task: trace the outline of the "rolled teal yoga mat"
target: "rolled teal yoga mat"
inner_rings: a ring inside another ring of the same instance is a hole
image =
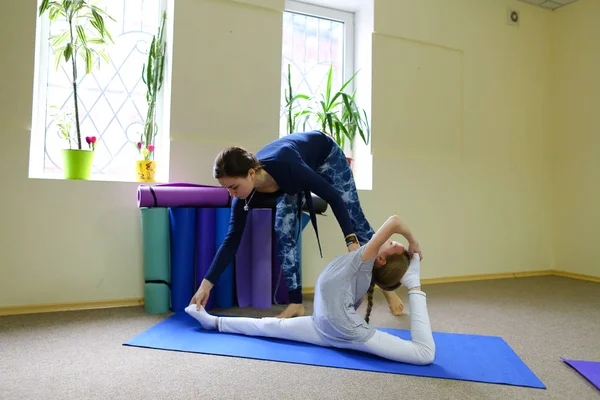
[[[215,306],[218,308],[230,308],[234,306],[234,264],[232,260],[221,275],[212,291],[211,296],[215,296]],[[215,243],[217,250],[226,237],[228,231],[231,212],[231,208],[217,208],[216,211],[215,236]]]
[[[144,307],[146,312],[150,314],[164,314],[169,312],[170,306],[170,289],[168,285],[157,283],[145,283],[144,288]]]
[[[196,219],[196,208],[185,208],[170,208],[171,256],[171,309],[175,312],[184,310],[188,305],[195,292],[194,288],[195,268]]]
[[[143,257],[143,268],[145,284],[144,289],[144,307],[146,312],[153,314],[160,314],[167,313],[170,308],[170,243],[169,212],[167,208],[141,208],[141,218]]]

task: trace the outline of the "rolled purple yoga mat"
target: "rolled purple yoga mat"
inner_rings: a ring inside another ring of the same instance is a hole
[[[277,242],[275,235],[272,235],[272,293],[274,293],[274,303],[279,304],[288,304],[289,300],[287,288],[285,284],[285,278],[281,269],[278,253]]]
[[[230,197],[227,189],[221,187],[200,185],[196,185],[181,183],[175,184],[153,185],[141,185],[138,187],[137,198],[138,207],[221,207],[230,206]]]
[[[253,213],[249,211],[243,235],[235,257],[235,274],[236,290],[238,306],[241,308],[250,306],[252,302],[252,283],[251,279],[252,267],[252,225]]]
[[[198,208],[196,222],[196,236],[197,240],[196,245],[195,272],[195,290],[197,290],[209,269],[216,253],[216,239],[215,235],[216,223],[216,208]],[[208,301],[205,307],[208,310],[213,309],[216,295],[214,291],[211,291]]]
[[[272,275],[272,235],[273,225],[272,216],[273,214],[272,209],[252,209],[252,224],[252,307],[258,309],[263,309],[270,308],[272,304],[271,295]]]

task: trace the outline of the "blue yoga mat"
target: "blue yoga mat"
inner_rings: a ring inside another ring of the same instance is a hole
[[[213,290],[215,298],[215,304],[217,308],[231,308],[234,304],[234,272],[233,259],[227,266],[219,278]],[[217,250],[224,240],[228,232],[231,210],[230,208],[216,208],[216,221],[215,234],[216,248]]]
[[[195,258],[196,222],[196,208],[189,208],[170,208],[171,256],[171,309],[176,312],[184,310],[188,305],[195,292],[194,288]]]
[[[229,356],[368,371],[490,383],[503,384],[536,388],[546,387],[525,364],[502,338],[498,337],[434,332],[433,336],[436,343],[436,358],[433,365],[425,366],[418,366],[394,362],[371,355],[348,350],[329,348],[284,340],[254,337],[203,330],[197,321],[184,312],[177,313],[124,343],[129,346]],[[404,339],[410,339],[410,332],[405,330],[381,329]]]

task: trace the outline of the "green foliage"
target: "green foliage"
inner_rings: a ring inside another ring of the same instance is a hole
[[[302,111],[298,112],[294,111],[296,107],[295,107],[294,103],[298,100],[310,100],[310,96],[303,94],[298,94],[294,95],[291,82],[291,75],[290,66],[288,63],[288,77],[287,79],[288,87],[285,91],[285,95],[286,105],[285,104],[288,133],[289,135],[297,131],[297,124],[298,116],[302,115]]]
[[[101,58],[109,63],[109,58],[101,48],[109,42],[114,42],[105,24],[105,18],[115,20],[98,7],[85,0],[67,0],[59,1],[43,0],[38,11],[40,16],[47,12],[50,22],[58,22],[62,21],[67,23],[64,29],[50,38],[50,44],[55,55],[55,68],[59,68],[62,61],[67,62],[71,61],[73,74],[73,94],[75,109],[75,118],[78,149],[82,149],[77,92],[77,63],[79,59],[85,64],[85,74],[91,73],[94,61]]]
[[[333,73],[333,67],[330,66],[327,76],[325,90],[319,93],[310,96],[303,94],[292,95],[290,64],[288,64],[288,88],[286,92],[286,101],[285,105],[288,133],[296,132],[300,125],[299,119],[303,130],[307,130],[306,125],[311,122],[319,123],[321,131],[333,137],[337,144],[343,149],[347,142],[351,147],[357,133],[358,133],[366,145],[370,139],[370,127],[366,111],[358,107],[355,97],[356,90],[351,94],[346,93],[346,89],[356,76],[358,71],[350,78],[335,92],[332,87]],[[303,108],[293,104],[299,100],[307,100],[307,104]]]

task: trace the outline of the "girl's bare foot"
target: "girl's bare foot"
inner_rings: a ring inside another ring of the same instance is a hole
[[[283,312],[276,316],[276,318],[290,318],[300,316],[304,316],[305,314],[305,310],[303,304],[299,304],[293,303],[288,305],[288,306]]]
[[[385,297],[391,311],[393,315],[398,316],[402,315],[403,309],[404,308],[403,303],[399,296],[393,291],[389,291],[383,290],[384,297]]]

